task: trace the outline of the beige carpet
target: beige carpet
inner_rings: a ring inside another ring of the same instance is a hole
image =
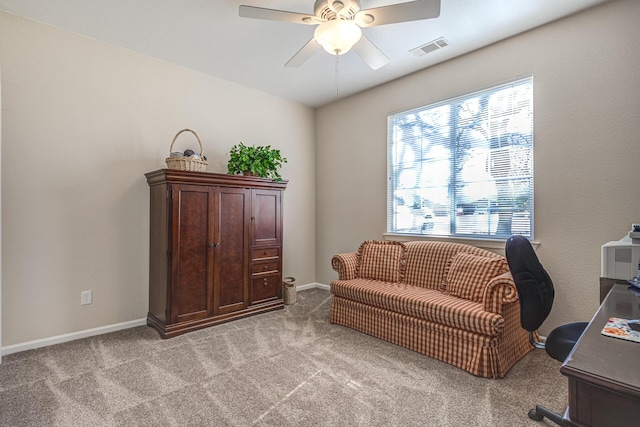
[[[536,403],[543,403],[557,411],[563,411],[566,404],[567,381],[559,372],[560,365],[540,350],[533,351],[515,366],[504,379],[492,380],[475,377],[460,369],[343,327],[327,323],[331,297],[329,291],[313,289],[298,292],[296,305],[277,311],[213,327],[164,341],[150,327],[140,327],[4,357],[0,369],[0,426],[12,426],[358,426],[546,426],[548,422],[538,423],[528,419],[526,411]]]

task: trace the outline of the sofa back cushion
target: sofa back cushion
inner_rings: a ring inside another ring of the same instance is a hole
[[[461,252],[476,255],[504,259],[499,255],[480,248],[458,243],[431,241],[415,241],[405,243],[407,258],[404,282],[411,285],[434,289],[441,290],[443,285],[448,266],[452,258],[457,254]]]
[[[368,240],[362,243],[357,253],[357,258],[356,277],[364,279],[378,280],[386,282],[403,282],[406,262],[406,247],[402,242]]]
[[[489,257],[460,252],[451,259],[447,267],[443,284],[443,290],[445,293],[472,301],[481,303],[483,299],[483,292],[490,280],[499,275],[508,271],[508,265],[505,259],[501,257]]]

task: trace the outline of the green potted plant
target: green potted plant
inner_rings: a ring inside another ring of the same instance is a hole
[[[280,150],[271,148],[271,146],[246,146],[241,142],[232,147],[230,151],[230,157],[228,163],[228,174],[241,174],[271,179],[275,181],[283,180],[278,171],[283,163],[287,163],[287,159],[281,156]]]

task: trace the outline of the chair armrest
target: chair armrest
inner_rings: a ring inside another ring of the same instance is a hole
[[[483,304],[484,310],[493,313],[502,314],[502,305],[512,303],[518,301],[517,289],[510,272],[506,272],[493,278],[486,286],[483,296]]]
[[[337,270],[339,276],[339,280],[348,280],[356,278],[357,256],[357,252],[351,252],[347,253],[338,254],[334,255],[331,261],[332,267],[336,272]]]

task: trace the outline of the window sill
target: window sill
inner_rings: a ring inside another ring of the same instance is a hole
[[[477,247],[504,255],[505,244],[506,240],[498,239],[489,239],[461,237],[441,236],[432,236],[413,234],[389,233],[383,233],[383,239],[403,242],[416,241],[439,241],[459,243]],[[539,242],[532,241],[531,243],[534,249],[537,249]]]

